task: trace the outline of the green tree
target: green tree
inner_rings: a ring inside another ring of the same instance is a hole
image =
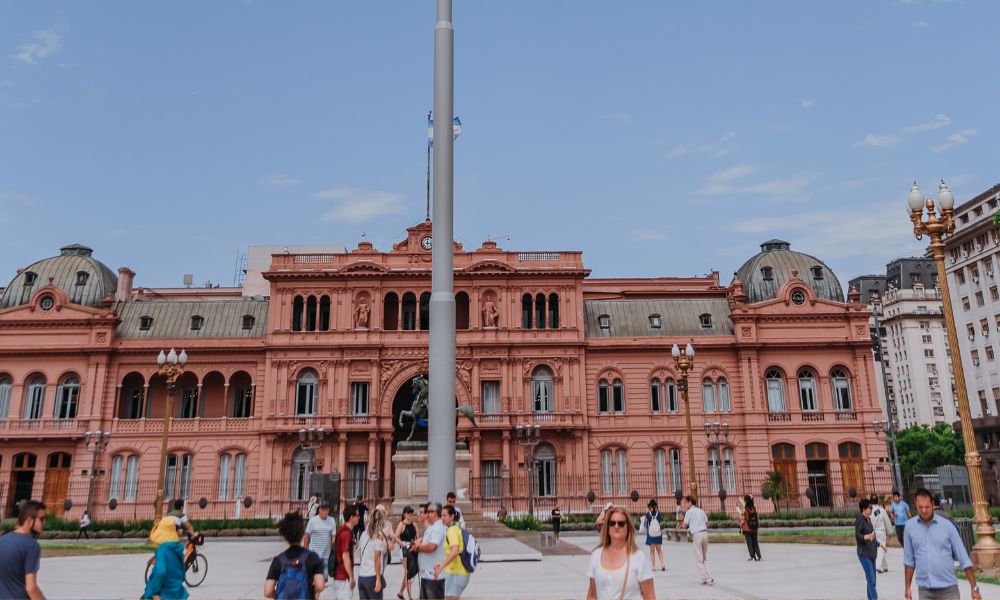
[[[905,477],[920,474],[934,473],[938,467],[946,465],[963,465],[965,449],[962,437],[947,424],[938,423],[933,429],[925,425],[912,427],[897,434],[897,442],[902,469]]]
[[[767,473],[767,478],[762,486],[762,491],[767,493],[777,510],[782,499],[786,499],[789,494],[788,484],[785,480],[784,475],[780,470],[774,470]]]

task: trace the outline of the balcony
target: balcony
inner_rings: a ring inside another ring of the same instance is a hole
[[[506,422],[506,415],[502,414],[494,413],[488,413],[484,414],[480,414],[476,415],[477,421],[482,424],[500,424]]]
[[[371,417],[368,415],[349,415],[346,422],[349,425],[355,425],[364,426],[369,424]]]
[[[837,422],[838,421],[844,422],[849,421],[857,421],[857,414],[853,411],[836,411],[835,413]]]
[[[172,418],[170,422],[170,433],[218,433],[255,431],[259,426],[259,418],[236,418],[220,417],[218,418],[194,418],[188,419]],[[147,419],[115,419],[112,424],[112,431],[116,433],[129,434],[156,433],[162,433],[164,422],[162,418],[151,418]]]
[[[80,437],[86,431],[88,424],[87,420],[77,419],[57,419],[53,418],[31,419],[14,418],[0,420],[0,437]]]
[[[801,416],[803,422],[825,422],[825,414],[821,412],[817,412],[803,412]]]
[[[786,412],[768,412],[768,418],[769,422],[791,422],[791,417],[790,413]]]

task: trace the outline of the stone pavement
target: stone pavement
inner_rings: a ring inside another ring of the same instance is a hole
[[[708,558],[717,583],[712,587],[702,586],[695,571],[692,546],[686,543],[668,543],[663,546],[669,570],[654,574],[657,598],[864,598],[864,577],[853,547],[785,544],[763,544],[763,562],[747,562],[743,544],[712,544]],[[575,555],[544,555],[541,560],[484,563],[474,575],[464,598],[582,598],[586,596],[588,555],[583,553]],[[143,571],[148,555],[119,555],[43,559],[39,583],[49,599],[138,598],[143,589]],[[211,563],[205,584],[191,591],[191,598],[260,598],[264,579],[271,557],[286,546],[279,540],[228,540],[209,540],[203,548]],[[903,591],[902,550],[890,549],[890,573],[879,576],[879,598],[902,598]],[[563,542],[589,551],[597,542],[596,536],[563,536]],[[389,566],[387,598],[394,598],[401,579],[399,565]],[[983,598],[1000,598],[1000,586],[983,585]],[[512,555],[527,551],[508,540],[506,546],[494,547]],[[968,584],[960,581],[963,598],[969,598]],[[489,545],[483,549],[489,557]],[[320,598],[330,597],[327,591]]]

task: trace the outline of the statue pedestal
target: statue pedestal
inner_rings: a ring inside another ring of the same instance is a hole
[[[392,514],[399,514],[407,504],[416,510],[417,505],[432,500],[444,503],[444,498],[428,498],[429,461],[426,442],[400,442],[393,456],[395,494],[393,504],[390,510]],[[470,470],[472,456],[465,444],[457,444],[455,456],[455,479],[456,491],[461,499],[465,499],[468,495],[466,491],[470,483]]]

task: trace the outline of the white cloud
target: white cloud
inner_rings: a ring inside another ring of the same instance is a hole
[[[926,21],[920,20],[921,21],[916,21],[913,23],[913,27],[920,29],[924,29],[928,27],[928,23]]]
[[[695,153],[706,154],[711,154],[716,157],[722,157],[732,153],[738,148],[737,144],[730,143],[737,137],[738,132],[734,130],[723,133],[717,140],[705,143],[699,143],[698,141],[692,140],[685,144],[677,145],[670,148],[667,154],[668,158],[675,158],[689,154]]]
[[[734,194],[750,194],[780,196],[800,193],[813,178],[809,176],[798,176],[786,178],[776,178],[752,184],[742,184],[738,181],[759,172],[759,168],[753,165],[745,164],[739,164],[732,167],[711,174],[697,193],[703,195]]]
[[[676,146],[672,148],[668,151],[668,158],[676,158],[688,154],[691,149],[687,146],[680,145],[682,146]]]
[[[801,108],[805,109],[809,109],[815,105],[815,99],[799,99],[799,103]]]
[[[944,152],[954,147],[967,143],[970,137],[977,134],[978,130],[974,128],[967,128],[954,133],[948,137],[945,143],[932,147],[931,150],[936,153]]]
[[[273,175],[258,182],[264,185],[269,185],[279,187],[289,187],[297,185],[300,183],[297,179],[281,174]]]
[[[709,176],[704,186],[698,190],[698,193],[707,195],[728,193],[732,192],[734,188],[732,182],[736,180],[753,174],[759,171],[758,167],[747,164],[739,164],[734,166],[714,173]]]
[[[900,140],[898,137],[890,134],[867,134],[863,139],[853,144],[853,147],[891,147],[897,145]]]
[[[657,230],[649,229],[641,229],[633,232],[633,236],[636,240],[647,241],[661,241],[666,239],[666,235]]]
[[[26,64],[33,64],[58,52],[62,46],[62,41],[60,35],[53,29],[35,31],[33,35],[37,41],[18,46],[18,51],[14,57]]]
[[[949,125],[952,123],[952,119],[946,115],[942,114],[937,114],[932,120],[925,122],[905,127],[904,127],[903,131],[907,133],[912,133],[926,131],[935,129]]]
[[[610,115],[610,118],[620,123],[620,124],[627,125],[631,123],[631,115],[625,113],[619,112],[615,112]]]
[[[405,212],[401,194],[341,186],[312,194],[313,198],[324,200],[333,200],[337,204],[334,208],[324,213],[321,218],[326,221],[343,221],[354,224],[389,214],[400,214]]]

